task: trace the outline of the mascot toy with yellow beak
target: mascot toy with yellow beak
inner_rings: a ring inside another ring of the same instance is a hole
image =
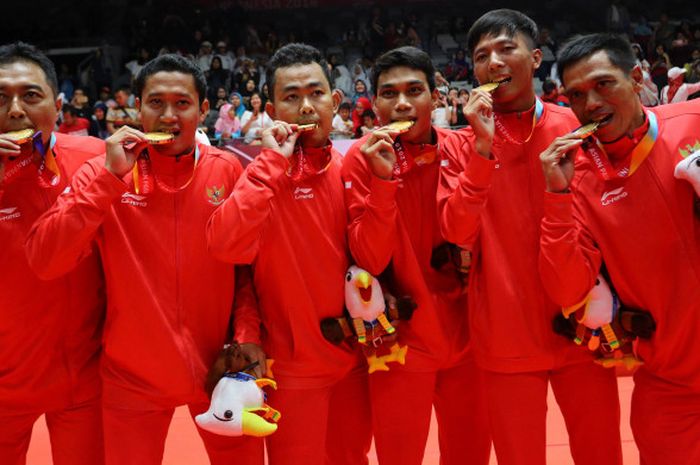
[[[397,299],[390,295],[384,295],[379,281],[365,270],[353,265],[346,272],[345,293],[346,316],[339,318],[326,318],[321,323],[321,330],[325,338],[336,345],[347,339],[354,339],[362,347],[369,365],[369,373],[389,370],[387,363],[394,362],[404,365],[408,347],[399,345],[397,338],[398,320],[409,320],[417,306],[409,296]]]

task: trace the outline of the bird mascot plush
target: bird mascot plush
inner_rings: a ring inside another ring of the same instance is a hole
[[[345,279],[345,296],[346,314],[339,318],[327,318],[321,321],[321,332],[327,340],[337,345],[348,339],[354,339],[362,348],[369,364],[368,373],[390,370],[387,363],[394,362],[404,365],[408,347],[399,345],[397,338],[398,324],[400,320],[409,320],[416,308],[416,303],[409,297],[395,298],[388,294],[384,294],[378,280],[365,270],[353,265],[348,269]]]
[[[246,372],[256,367],[257,363],[250,364],[242,354],[239,345],[235,343],[225,346],[219,358],[208,374],[207,389],[211,389],[214,384],[210,405],[207,411],[195,417],[195,421],[202,429],[217,434],[227,436],[240,436],[244,435],[259,437],[268,436],[277,430],[277,423],[281,417],[280,413],[265,403],[266,397],[262,388],[269,386],[276,390],[276,384],[275,380],[264,378],[258,379]]]
[[[655,324],[650,312],[629,308],[622,305],[618,297],[602,273],[597,278],[594,286],[581,303],[562,309],[562,313],[555,318],[554,331],[570,338],[578,345],[586,345],[588,349],[597,355],[596,362],[606,367],[622,365],[630,371],[642,362],[634,355],[633,342],[638,337],[646,339],[651,337],[655,329]]]

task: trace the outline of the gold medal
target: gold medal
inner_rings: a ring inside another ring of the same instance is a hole
[[[154,145],[167,144],[173,142],[175,138],[174,134],[169,133],[159,132],[152,132],[150,133],[146,133],[145,137],[148,143]]]
[[[315,123],[312,123],[308,124],[301,124],[297,126],[297,132],[305,132],[314,130],[319,126]]]
[[[410,130],[415,123],[415,121],[405,120],[407,121],[395,121],[387,125],[385,128],[386,129],[393,132],[404,133]]]
[[[31,141],[35,133],[33,129],[30,128],[21,130],[10,132],[3,134],[15,143],[21,145]]]
[[[581,139],[584,139],[592,135],[597,129],[600,123],[598,122],[592,122],[575,129],[571,134]]]
[[[476,90],[481,90],[487,92],[492,92],[496,90],[500,85],[511,81],[511,78],[507,78],[497,82],[490,82],[480,86],[475,89]]]

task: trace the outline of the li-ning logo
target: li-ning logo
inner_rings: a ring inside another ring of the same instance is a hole
[[[207,187],[206,191],[209,203],[215,206],[217,206],[224,202],[225,198],[225,186],[223,185],[220,187],[212,186],[211,188]]]
[[[618,201],[628,196],[628,193],[624,191],[624,186],[619,188],[608,191],[603,193],[601,197],[601,205],[606,206]]]
[[[145,201],[146,197],[141,195],[133,194],[127,192],[122,195],[121,199],[121,203],[141,207],[147,207],[147,202]]]
[[[0,221],[6,221],[18,218],[21,216],[21,212],[19,211],[17,207],[10,207],[8,208],[0,209]]]
[[[314,195],[311,187],[308,188],[296,187],[294,191],[294,198],[297,200],[309,199],[313,199]]]

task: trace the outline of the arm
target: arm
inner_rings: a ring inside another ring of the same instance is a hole
[[[143,140],[143,133],[125,126],[112,136],[106,140],[106,156],[104,165],[97,159],[89,160],[74,176],[70,188],[60,195],[53,206],[39,218],[31,228],[27,238],[26,248],[29,264],[42,279],[51,279],[66,273],[75,267],[84,257],[114,201],[127,191],[127,184],[120,179],[129,172],[134,165],[139,144]],[[126,149],[122,145],[137,142],[137,147]]]
[[[496,160],[488,160],[476,154],[470,142],[461,143],[456,137],[451,137],[442,145],[440,177],[437,194],[440,227],[443,237],[450,242],[469,248],[475,241],[480,229],[480,216],[486,202],[491,181],[492,173],[496,164]],[[463,170],[460,162],[466,154],[468,158]]]
[[[251,264],[256,257],[263,229],[272,212],[272,200],[275,196],[280,179],[284,176],[289,165],[288,160],[292,153],[298,134],[292,130],[288,124],[277,121],[274,126],[263,131],[263,149],[240,177],[232,193],[226,200],[211,216],[207,225],[207,233],[208,247],[213,256],[226,262],[240,264]]]
[[[260,328],[261,322],[258,310],[258,303],[253,281],[251,266],[236,266],[235,296],[233,310],[233,339],[240,344],[241,351],[249,362],[259,362],[254,369],[255,376],[259,378],[266,375],[266,356],[261,347],[260,334]]]
[[[550,297],[558,304],[564,307],[572,306],[582,301],[594,285],[601,265],[601,255],[591,235],[585,227],[581,217],[577,214],[573,194],[558,194],[545,192],[545,213],[541,225],[542,232],[540,242],[539,271],[544,286]]]
[[[343,161],[342,176],[345,187],[345,201],[349,216],[348,233],[349,247],[352,255],[359,265],[374,275],[378,275],[385,269],[392,257],[396,235],[396,222],[397,208],[395,197],[398,182],[394,180],[385,180],[373,174],[360,151],[360,142],[352,146]]]

